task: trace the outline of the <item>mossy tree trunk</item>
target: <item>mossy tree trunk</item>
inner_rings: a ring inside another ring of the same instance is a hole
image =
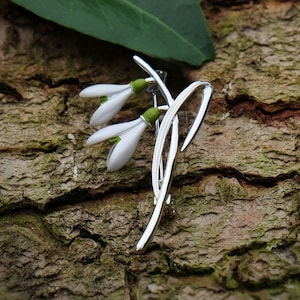
[[[167,209],[151,245],[144,253],[135,253],[135,246],[153,211],[150,173],[154,138],[151,130],[144,135],[134,157],[124,169],[113,173],[106,172],[105,161],[110,145],[105,143],[90,147],[85,146],[86,139],[95,130],[88,125],[89,118],[98,105],[98,99],[81,99],[77,96],[81,88],[92,83],[125,83],[145,75],[132,61],[132,53],[124,48],[97,41],[40,19],[9,3],[2,4],[0,23],[0,166],[1,170],[0,195],[0,299],[105,299],[300,299],[300,239],[299,235],[300,161],[299,141],[300,133],[300,38],[300,7],[298,3],[270,1],[264,4],[225,7],[205,5],[216,48],[216,60],[198,69],[167,65],[150,59],[151,64],[158,69],[167,68],[173,96],[195,79],[209,80],[213,85],[215,92],[206,120],[191,146],[184,153],[179,153],[172,192],[175,203],[172,209]],[[150,95],[144,94],[132,98],[114,121],[126,121],[137,117],[151,102]],[[185,134],[198,106],[196,96],[180,113],[181,135]]]

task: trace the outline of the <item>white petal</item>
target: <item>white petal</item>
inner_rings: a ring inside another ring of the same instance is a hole
[[[99,107],[94,113],[91,118],[90,123],[91,126],[96,126],[101,124],[107,122],[113,118],[115,114],[119,112],[122,107],[125,103],[129,96],[133,94],[133,93],[132,89],[125,89],[125,90],[120,92],[120,93],[115,94],[108,98],[108,100],[100,105]]]
[[[132,121],[113,125],[106,127],[103,128],[97,131],[92,135],[91,135],[87,141],[87,145],[92,145],[113,137],[118,136],[123,132],[124,132],[137,125],[140,121],[140,119],[137,119]]]
[[[131,85],[129,84],[122,84],[124,85],[116,84],[97,84],[84,88],[79,94],[79,96],[85,98],[94,97],[109,96],[113,94],[118,93],[126,89],[130,89],[131,91]]]
[[[115,171],[121,168],[130,160],[134,153],[141,136],[147,126],[145,122],[141,121],[135,127],[128,131],[124,134],[120,136],[121,140],[112,148],[107,159],[107,167],[108,171]]]

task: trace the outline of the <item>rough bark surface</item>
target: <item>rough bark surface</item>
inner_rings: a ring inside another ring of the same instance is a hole
[[[144,135],[134,157],[124,169],[113,173],[106,172],[105,161],[110,145],[106,143],[91,147],[84,146],[86,139],[95,130],[88,125],[89,118],[98,105],[98,99],[81,99],[77,96],[81,88],[92,83],[124,83],[145,75],[132,61],[132,53],[123,48],[94,40],[40,19],[8,3],[2,4],[0,22],[0,170],[0,299],[208,299],[300,299],[300,247],[299,224],[300,174],[300,91],[300,3],[270,1],[266,4],[244,4],[238,7],[207,6],[206,10],[216,49],[216,60],[198,69],[179,66],[167,66],[174,97],[186,84],[198,79],[208,80],[213,84],[215,91],[208,115],[193,143],[184,153],[179,153],[172,192],[175,203],[165,214],[152,243],[145,253],[135,253],[134,248],[153,211],[150,171],[154,139],[151,130]],[[133,119],[150,104],[150,95],[144,94],[130,100],[122,113],[117,116],[116,121]],[[182,137],[186,133],[198,104],[195,96],[180,114]],[[151,64],[159,69],[166,66],[150,59]]]

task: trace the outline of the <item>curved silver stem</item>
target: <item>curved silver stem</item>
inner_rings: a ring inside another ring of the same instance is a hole
[[[204,85],[204,88],[202,94],[202,99],[199,110],[193,123],[189,131],[181,148],[181,151],[184,151],[191,141],[199,129],[203,121],[205,115],[207,111],[213,90],[213,89],[210,83],[198,81],[198,86],[200,85]]]
[[[162,154],[166,138],[171,126],[178,128],[178,120],[177,115],[178,111],[189,96],[200,86],[204,85],[203,98],[199,111],[184,143],[185,147],[189,144],[202,123],[212,92],[212,87],[208,82],[196,81],[183,90],[174,101],[166,113],[161,123],[159,133],[158,133],[154,150],[153,161],[153,169],[157,169],[162,157]],[[137,245],[137,250],[142,250],[151,240],[161,218],[164,205],[166,201],[166,196],[170,187],[178,143],[178,133],[172,130],[172,138],[167,160],[165,173],[155,208],[148,224],[144,232]]]
[[[171,106],[174,100],[165,84],[162,79],[152,67],[141,58],[135,55],[133,58],[136,63],[147,73],[154,79],[160,92],[168,105]],[[162,155],[158,164],[152,164],[152,185],[154,193],[154,203],[156,206],[157,200],[159,197],[161,187],[163,179],[168,173],[164,172],[164,167],[162,161]],[[173,153],[176,153],[178,148],[178,140],[173,139],[175,138],[178,139],[179,130],[178,129],[178,119],[176,116],[177,120],[173,125],[172,130],[170,149]],[[170,204],[170,195],[165,195],[165,200]],[[172,174],[170,174],[169,179],[171,181]],[[162,178],[162,173],[164,174]],[[175,155],[174,158],[175,160]]]

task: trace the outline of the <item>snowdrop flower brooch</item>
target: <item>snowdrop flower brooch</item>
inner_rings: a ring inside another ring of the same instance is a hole
[[[154,148],[152,164],[152,185],[154,196],[154,209],[151,217],[136,247],[137,252],[143,250],[150,242],[160,221],[164,206],[170,204],[171,200],[171,196],[169,192],[175,165],[176,154],[178,149],[179,131],[179,119],[177,114],[184,102],[194,93],[197,88],[202,88],[202,97],[198,112],[181,148],[183,152],[190,143],[200,127],[206,114],[213,90],[210,82],[200,81],[194,82],[187,87],[174,99],[165,84],[166,73],[161,71],[155,71],[151,66],[138,56],[133,56],[134,61],[147,73],[149,77],[135,80],[127,84],[120,85],[112,84],[97,84],[87,87],[80,92],[79,96],[85,98],[100,97],[100,106],[93,114],[90,121],[90,126],[99,126],[111,120],[121,109],[129,97],[134,94],[146,90],[152,93],[153,102],[152,107],[148,108],[139,118],[131,121],[102,127],[88,138],[87,144],[92,145],[108,139],[112,140],[114,144],[108,155],[106,163],[108,171],[116,171],[122,168],[132,157],[136,149],[141,136],[148,126],[155,125],[156,136],[156,140]],[[158,105],[157,96],[159,93],[164,101],[164,105]],[[167,149],[166,156],[163,150]],[[170,144],[166,147],[167,140]],[[163,118],[159,117],[163,112]]]

